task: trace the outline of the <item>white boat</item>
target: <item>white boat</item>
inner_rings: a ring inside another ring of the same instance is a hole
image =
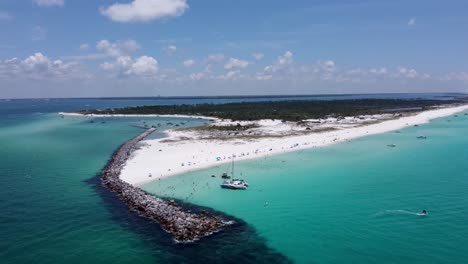
[[[248,183],[247,183],[243,180],[233,179],[235,180],[226,181],[221,184],[221,188],[226,189],[240,190],[244,190],[248,188]]]
[[[219,186],[224,189],[241,190],[246,190],[248,187],[249,186],[247,182],[241,179],[231,179],[233,180],[225,181]],[[234,176],[234,159],[232,160],[231,175]],[[231,177],[226,173],[225,172],[222,176],[222,178],[227,177]]]

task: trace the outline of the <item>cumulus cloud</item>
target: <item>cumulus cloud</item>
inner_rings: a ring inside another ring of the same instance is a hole
[[[196,81],[200,80],[204,78],[206,74],[203,72],[197,72],[199,73],[194,73],[190,74],[190,79]]]
[[[273,78],[273,74],[279,72],[283,72],[288,71],[288,70],[293,63],[293,53],[290,51],[286,51],[283,55],[279,56],[276,61],[272,64],[264,67],[264,68],[263,72],[261,72],[257,73],[256,78],[258,80],[269,80]]]
[[[327,60],[327,61],[320,63],[321,66],[323,70],[327,72],[331,72],[335,71],[335,66],[336,66],[335,62],[331,60]]]
[[[51,60],[46,56],[39,52],[38,52],[22,60],[15,58],[3,61],[0,61],[0,75],[3,76],[18,77],[22,78],[45,79],[52,77],[56,77],[63,78],[72,76],[78,72],[79,68],[77,63],[66,63],[61,60]]]
[[[247,61],[234,58],[231,57],[226,63],[224,66],[224,69],[229,70],[233,69],[237,69],[246,68],[249,64],[249,62]]]
[[[56,6],[64,6],[65,2],[64,0],[34,0],[34,3],[39,6],[47,7]]]
[[[220,76],[220,79],[231,80],[235,80],[239,78],[240,76],[240,71],[238,70],[231,70],[233,71],[229,71],[225,74]]]
[[[415,26],[416,24],[416,19],[415,18],[411,18],[410,20],[409,18],[408,25],[408,26],[412,27],[410,26]]]
[[[152,57],[146,56],[142,56],[137,59],[136,60],[131,66],[129,73],[141,76],[151,76],[155,75],[158,71],[159,70],[159,66],[157,60]]]
[[[196,62],[192,59],[188,59],[187,61],[186,59],[183,63],[184,66],[186,67],[190,67],[194,65],[195,63]]]
[[[382,67],[380,68],[371,68],[369,71],[369,73],[376,75],[384,75],[388,74],[388,71],[386,67]]]
[[[336,66],[335,62],[331,60],[326,60],[328,61],[320,62],[319,63],[319,69],[318,67],[315,71],[320,73],[320,78],[326,80],[332,79],[333,77],[333,75],[336,70]]]
[[[213,67],[210,65],[206,65],[202,72],[194,73],[190,74],[189,79],[193,81],[197,81],[207,79],[212,79],[213,77],[212,75],[213,73],[211,68]]]
[[[186,0],[134,0],[129,3],[116,3],[106,8],[101,8],[100,13],[114,21],[121,22],[142,22],[160,19],[168,17],[172,17],[181,16],[189,7]]]
[[[415,69],[402,67],[400,67],[399,66],[397,75],[408,78],[414,78],[418,77],[418,73]]]
[[[164,48],[164,52],[168,55],[171,56],[177,52],[177,47],[174,45],[170,45]]]
[[[96,44],[96,48],[97,50],[102,52],[111,57],[115,57],[132,54],[142,48],[140,46],[136,41],[132,40],[118,41],[119,42],[112,43],[107,40],[101,40]]]
[[[293,53],[289,51],[288,51],[282,56],[278,57],[277,65],[288,65],[292,63],[293,61]]]
[[[155,77],[159,70],[159,66],[158,62],[155,58],[148,56],[142,56],[136,59],[134,59],[129,56],[118,56],[114,62],[105,62],[100,65],[101,69],[112,72],[116,73],[120,76],[130,76],[151,77]]]

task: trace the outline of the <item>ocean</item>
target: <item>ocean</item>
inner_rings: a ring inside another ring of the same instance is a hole
[[[359,139],[319,149],[306,150],[255,160],[235,162],[236,174],[247,180],[251,187],[245,191],[230,191],[219,188],[221,178],[211,178],[212,174],[219,175],[227,169],[226,165],[169,178],[144,185],[144,189],[156,195],[179,199],[189,206],[210,208],[235,219],[236,226],[191,245],[176,244],[158,225],[129,211],[114,195],[101,187],[98,174],[118,146],[141,132],[143,121],[148,124],[165,123],[168,118],[91,118],[66,116],[62,118],[55,112],[91,108],[121,107],[134,105],[165,104],[259,100],[250,98],[204,98],[164,99],[85,99],[17,100],[0,102],[0,239],[0,263],[240,263],[464,263],[468,257],[468,200],[468,116],[460,115],[435,120],[426,125]],[[195,126],[201,121],[195,119],[186,121],[186,126]],[[418,214],[424,209],[428,211],[427,217]],[[415,139],[419,135],[426,135],[427,139]],[[396,148],[388,148],[386,144],[397,144]],[[159,131],[153,137],[164,137]]]

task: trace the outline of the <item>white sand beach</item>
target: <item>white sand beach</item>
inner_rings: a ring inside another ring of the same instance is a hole
[[[377,123],[363,124],[348,127],[341,125],[337,121],[335,126],[336,130],[303,134],[294,134],[294,127],[290,127],[288,132],[287,124],[270,121],[262,121],[260,128],[253,128],[257,130],[264,128],[264,137],[254,138],[240,136],[220,139],[200,137],[199,133],[183,130],[167,130],[168,137],[162,139],[144,140],[141,149],[137,150],[122,171],[120,176],[122,180],[134,185],[140,185],[157,179],[206,168],[229,162],[234,157],[236,161],[257,158],[305,149],[321,147],[369,135],[373,135],[401,129],[405,127],[423,124],[428,122],[432,119],[449,116],[468,109],[468,105],[454,107],[442,108],[422,112],[415,115],[405,116]],[[273,136],[275,129],[280,136]],[[288,136],[287,132],[293,134]]]

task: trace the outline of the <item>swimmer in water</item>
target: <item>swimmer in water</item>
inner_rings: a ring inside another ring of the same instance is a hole
[[[426,215],[427,213],[426,209],[425,211],[424,209],[421,213],[422,215]]]

